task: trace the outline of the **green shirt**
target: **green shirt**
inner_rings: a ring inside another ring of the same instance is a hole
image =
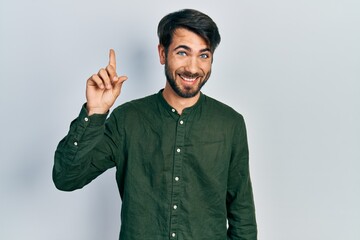
[[[79,117],[72,122],[68,135],[60,142],[56,151],[53,172],[53,180],[58,189],[69,191],[83,187],[109,168],[116,167],[116,178],[122,202],[120,240],[227,240],[257,240],[257,227],[255,217],[255,211],[249,172],[248,146],[244,121],[242,116],[231,108],[201,93],[199,100],[194,106],[185,109],[180,116],[166,101],[160,93],[123,104],[115,109],[106,121],[107,114],[88,116],[84,106],[81,111]]]

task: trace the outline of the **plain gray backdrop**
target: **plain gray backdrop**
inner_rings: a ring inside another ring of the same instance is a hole
[[[222,41],[214,56],[213,73],[203,92],[233,107],[246,118],[250,148],[250,161],[260,240],[360,240],[360,44],[360,2],[356,0],[300,0],[180,1],[60,0],[0,0],[0,72],[1,86],[0,151],[0,239],[59,240],[83,240],[118,239],[121,204],[115,181],[114,169],[109,170],[83,189],[69,193],[56,190],[51,179],[53,156],[58,142],[66,135],[71,120],[75,118],[85,100],[85,83],[88,77],[107,64],[109,48],[114,48],[117,54],[118,72],[129,76],[116,105],[157,92],[165,83],[163,68],[158,61],[156,28],[160,19],[167,13],[184,8],[194,8],[209,14],[219,26]]]

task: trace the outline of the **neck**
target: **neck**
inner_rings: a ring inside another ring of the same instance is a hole
[[[185,98],[181,97],[175,93],[169,84],[167,83],[162,93],[164,98],[167,102],[170,105],[174,108],[175,108],[177,112],[181,115],[184,109],[192,106],[195,105],[198,100],[200,96],[200,92],[196,95],[193,97],[189,98]]]

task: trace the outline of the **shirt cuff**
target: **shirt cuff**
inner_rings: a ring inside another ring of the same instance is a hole
[[[90,116],[88,114],[86,107],[86,102],[82,107],[79,115],[79,119],[85,122],[85,124],[86,122],[88,127],[95,126],[99,126],[104,125],[105,122],[108,115],[109,111],[107,113],[103,114],[94,114]]]

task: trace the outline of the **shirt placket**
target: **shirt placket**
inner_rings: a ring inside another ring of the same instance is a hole
[[[176,133],[175,142],[174,165],[172,179],[172,195],[170,209],[171,213],[170,226],[170,240],[178,239],[179,233],[179,217],[180,205],[182,173],[182,165],[184,153],[184,148],[185,126],[185,116],[181,115],[177,121]]]

